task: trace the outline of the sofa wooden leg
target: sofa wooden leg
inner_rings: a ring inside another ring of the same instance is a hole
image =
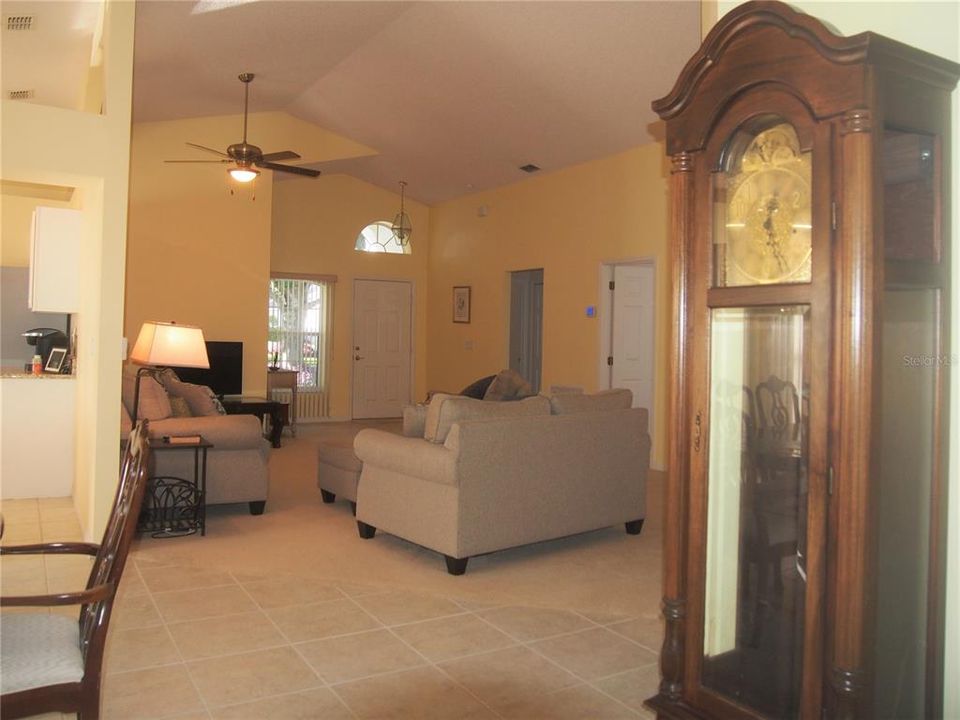
[[[640,534],[644,523],[644,519],[629,521],[625,523],[625,528],[627,533],[632,535],[636,535]]]
[[[335,493],[327,490],[321,489],[320,492],[323,503],[331,504],[335,501]]]
[[[462,575],[465,573],[469,558],[454,558],[448,555],[444,555],[447,567],[447,570],[449,574],[457,576]]]
[[[374,538],[376,531],[376,527],[373,526],[358,520],[357,522],[358,530],[360,537],[364,539],[370,539]]]
[[[351,510],[353,515],[356,516],[356,509],[357,505],[355,501],[349,501],[350,503]]]
[[[249,505],[249,510],[251,515],[263,515],[265,508],[265,501],[251,501],[247,504]]]

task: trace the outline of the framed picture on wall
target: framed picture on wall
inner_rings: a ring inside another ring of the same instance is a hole
[[[453,323],[469,323],[471,315],[471,286],[453,286]]]

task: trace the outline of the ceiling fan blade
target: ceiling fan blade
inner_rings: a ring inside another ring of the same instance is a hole
[[[215,163],[213,164],[229,163],[232,161],[228,159],[206,160],[186,160],[176,159],[170,160],[168,159],[163,162],[170,163]]]
[[[186,141],[186,145],[201,150],[219,155],[225,158],[231,159],[229,155],[220,151],[204,146]]]
[[[301,156],[295,152],[287,150],[289,151],[282,151],[270,153],[266,153],[262,155],[262,160],[268,162],[283,160],[288,160],[299,159]]]
[[[284,165],[268,162],[255,162],[256,166],[282,172],[286,172],[311,177],[316,177],[320,175],[320,171],[301,167]]]

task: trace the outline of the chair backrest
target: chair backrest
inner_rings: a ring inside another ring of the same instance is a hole
[[[755,397],[759,418],[759,429],[760,433],[778,435],[788,430],[795,431],[799,428],[801,423],[799,396],[796,387],[793,383],[772,375],[757,385]]]
[[[113,508],[87,583],[88,589],[105,584],[110,590],[104,599],[82,606],[79,620],[81,645],[86,667],[99,672],[108,625],[113,603],[136,527],[145,491],[149,455],[148,422],[144,420],[138,422],[130,434],[121,460],[120,475]]]

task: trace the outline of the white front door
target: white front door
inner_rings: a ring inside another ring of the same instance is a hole
[[[353,406],[353,418],[398,417],[402,415],[402,406],[410,402],[412,286],[408,281],[354,280]]]
[[[613,266],[611,345],[612,364],[610,378],[610,388],[629,388],[633,393],[633,407],[646,407],[649,412],[651,435],[653,420],[654,345],[654,266],[650,264],[625,264]]]

